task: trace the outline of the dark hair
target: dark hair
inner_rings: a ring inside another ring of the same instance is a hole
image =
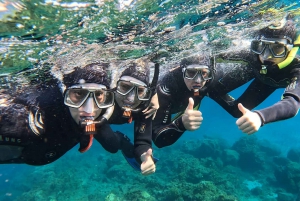
[[[124,76],[130,76],[139,80],[147,84],[149,84],[150,70],[148,63],[143,62],[142,64],[133,62],[129,64],[126,69],[122,72],[121,77]]]
[[[295,40],[297,36],[297,32],[295,23],[291,20],[287,20],[282,28],[276,29],[276,25],[272,25],[259,30],[255,35],[255,36],[261,38],[259,37],[274,38],[282,38],[285,36],[286,36],[292,39],[293,41],[290,42],[292,42]]]
[[[73,72],[64,75],[63,82],[64,84],[67,88],[75,84],[78,84],[80,80],[84,79],[86,83],[93,83],[102,84],[106,86],[108,88],[110,87],[111,79],[111,78],[107,71],[109,65],[108,63],[100,62],[97,63],[93,63],[89,64],[82,68],[76,67]]]
[[[212,59],[209,54],[199,54],[199,55],[187,57],[181,60],[180,65],[182,68],[187,66],[190,65],[195,64],[206,65],[210,68],[213,68],[213,64]]]

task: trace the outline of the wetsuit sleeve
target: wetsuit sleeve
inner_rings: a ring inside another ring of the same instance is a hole
[[[140,160],[140,156],[144,153],[148,151],[148,149],[152,148],[152,118],[145,119],[145,115],[141,113],[141,114],[137,115],[139,116],[139,118],[135,118],[134,123],[134,154],[136,159],[141,162]]]
[[[163,86],[158,86],[157,93],[160,106],[158,110],[155,118],[153,121],[153,134],[152,138],[155,145],[159,148],[160,148],[174,144],[181,136],[186,130],[182,122],[182,118],[181,115],[173,121],[171,121],[171,95],[167,90],[163,89]]]
[[[300,87],[299,83],[300,75],[300,69],[294,69],[292,75],[291,81],[289,85],[286,88],[283,94],[283,99],[272,106],[268,107],[267,108],[255,111],[255,112],[259,114],[262,120],[262,125],[268,123],[286,119],[293,117],[297,114],[300,106]]]
[[[42,138],[39,137],[41,131],[40,126],[34,123],[34,114],[30,111],[24,105],[11,103],[9,106],[4,107],[0,107],[0,151],[2,152],[0,158],[0,164],[7,163],[24,163],[24,159],[21,159],[22,151],[24,148],[36,141],[38,141]],[[28,118],[31,114],[33,118]]]
[[[110,125],[107,123],[104,124],[100,126],[102,127],[96,129],[100,129],[99,130],[94,136],[94,137],[102,146],[105,150],[111,153],[116,153],[121,147],[121,140],[119,136],[112,130]]]
[[[242,115],[238,108],[238,103],[242,103],[244,107],[245,107],[250,110],[251,110],[257,106],[261,103],[277,89],[277,88],[263,83],[259,80],[258,79],[254,79],[245,91],[239,98],[235,100],[227,95],[228,94],[219,94],[218,92],[214,91],[213,91],[209,93],[209,97],[218,103],[224,109],[230,114],[234,117],[237,118],[241,117]]]

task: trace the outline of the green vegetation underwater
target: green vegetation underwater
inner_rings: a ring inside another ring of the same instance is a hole
[[[253,135],[249,136],[239,131],[235,123],[236,119],[227,114],[220,106],[205,97],[200,107],[204,120],[199,130],[185,133],[174,145],[160,149],[153,145],[154,155],[159,159],[155,173],[146,177],[131,168],[120,152],[113,154],[106,152],[98,143],[94,143],[91,149],[83,154],[79,153],[76,147],[51,164],[42,166],[34,166],[14,164],[0,166],[0,200],[5,201],[116,201],[190,201],[194,200],[207,201],[300,201],[300,148],[299,115],[291,119],[266,125]],[[222,52],[249,44],[251,33],[272,22],[280,20],[289,13],[293,15],[298,28],[300,23],[300,2],[293,0],[152,0],[85,0],[78,2],[67,0],[28,0],[12,1],[0,0],[0,90],[11,89],[19,90],[26,86],[46,81],[52,66],[46,65],[48,60],[73,48],[86,48],[86,54],[96,49],[103,59],[132,59],[154,54],[161,65],[161,73],[165,72],[175,63],[192,53],[204,51]],[[279,100],[284,89],[279,89],[257,108],[262,108],[273,104]],[[120,130],[133,139],[133,125],[129,125],[113,126],[113,130]],[[246,86],[242,86],[231,93],[237,96],[242,93]],[[2,108],[3,101],[1,96],[0,103]]]

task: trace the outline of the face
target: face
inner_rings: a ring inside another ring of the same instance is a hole
[[[284,38],[266,38],[262,37],[261,39],[257,40],[253,40],[251,43],[251,51],[259,55],[259,60],[264,64],[276,64],[280,63],[285,60],[288,54],[289,53],[293,46],[288,39]]]
[[[97,91],[93,93],[90,93],[89,95],[80,107],[77,108],[73,107],[69,107],[69,110],[73,119],[74,119],[77,124],[79,124],[80,120],[87,118],[95,119],[98,118],[102,111],[97,105],[95,101],[95,98],[98,102],[98,104],[103,103],[105,98],[104,97],[104,93]],[[85,94],[83,94],[81,90],[73,89],[72,91],[70,90],[68,94],[69,99],[74,103],[78,100],[84,100]],[[80,85],[86,88],[91,88],[95,89],[99,86],[97,84],[89,83],[85,83]]]
[[[122,86],[117,85],[117,90],[115,93],[115,99],[117,103],[121,108],[124,107],[128,107],[132,109],[136,109],[142,102],[142,100],[139,100],[138,95],[137,93],[141,93],[140,96],[141,98],[142,93],[144,93],[143,89],[147,86],[146,83],[143,82],[137,79],[130,76],[122,76],[119,81],[122,82]],[[125,93],[126,91],[130,91],[129,93]],[[133,89],[132,86],[135,86]],[[134,85],[131,84],[134,83]]]
[[[205,68],[201,69],[201,72],[199,71],[196,76],[192,79],[187,79],[185,75],[184,77],[184,81],[187,87],[190,91],[194,89],[201,89],[207,83],[208,79],[205,80],[204,77],[208,77],[206,76],[210,74],[210,73],[209,69]],[[193,70],[192,66],[188,66],[185,68],[192,70]],[[186,72],[187,74],[187,71]]]

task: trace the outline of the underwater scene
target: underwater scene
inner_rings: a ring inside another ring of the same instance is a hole
[[[15,138],[6,137],[6,133],[17,131],[23,124],[14,124],[5,128],[1,122],[8,118],[12,122],[24,117],[24,122],[30,124],[24,132],[32,129],[36,136],[44,135],[41,127],[45,122],[39,119],[34,119],[35,125],[31,126],[30,115],[19,113],[15,114],[5,109],[17,101],[14,97],[20,94],[26,95],[29,106],[33,101],[30,96],[37,91],[27,89],[42,85],[44,89],[52,90],[53,79],[62,80],[65,75],[77,68],[101,60],[109,63],[109,74],[112,78],[111,88],[115,85],[127,62],[143,58],[150,59],[150,81],[155,77],[155,64],[159,64],[159,80],[177,68],[185,57],[196,54],[204,54],[217,55],[240,50],[250,50],[261,56],[267,49],[277,60],[291,55],[285,52],[294,52],[293,59],[299,58],[300,37],[290,44],[276,41],[259,39],[267,44],[260,50],[252,44],[258,31],[265,27],[281,27],[290,19],[300,30],[300,2],[292,0],[99,0],[0,0],[0,151],[0,200],[7,201],[300,201],[300,118],[297,112],[286,119],[265,124],[255,133],[242,132],[237,125],[238,118],[231,115],[219,104],[210,97],[204,97],[199,108],[202,114],[203,121],[199,129],[184,132],[177,141],[163,148],[152,142],[153,157],[157,159],[155,173],[146,176],[133,168],[125,159],[121,151],[110,153],[94,139],[92,146],[90,141],[88,150],[80,154],[81,144],[75,142],[55,160],[46,164],[29,161],[25,162],[17,157],[19,150],[15,145]],[[277,85],[269,91],[259,88],[248,99],[255,102],[253,110],[260,110],[269,107],[281,100],[283,94],[292,94],[293,100],[300,102],[294,92],[297,84],[297,77],[293,77],[291,84]],[[134,143],[134,123],[111,124],[112,131],[121,131]],[[252,77],[244,83],[228,91],[229,96],[238,98],[251,84]],[[198,70],[195,75],[188,75],[183,69],[184,77],[191,80],[198,76],[205,77],[203,71]],[[64,122],[75,117],[56,114],[57,122]],[[62,108],[47,103],[53,100],[46,100],[47,109],[64,112]],[[290,64],[284,60],[280,70],[274,70],[278,74],[283,74]],[[93,94],[99,108],[95,92],[90,90],[81,105]],[[265,92],[270,94],[258,101],[255,96]],[[284,45],[283,53],[278,52],[274,44]],[[34,155],[39,155],[39,149],[26,151]],[[176,94],[176,100],[185,94],[178,90]],[[234,79],[240,74],[228,74],[230,79]],[[13,153],[13,160],[7,160],[8,153]],[[288,105],[280,111],[287,111],[293,107]],[[64,92],[56,100],[69,101],[63,98]],[[266,74],[262,66],[259,76]],[[16,139],[22,138],[22,133],[17,133]],[[32,137],[25,136],[28,145]],[[17,108],[13,111],[23,111],[23,108]],[[63,131],[74,128],[66,126]],[[236,64],[228,65],[234,69]],[[296,30],[298,38],[300,32]]]

